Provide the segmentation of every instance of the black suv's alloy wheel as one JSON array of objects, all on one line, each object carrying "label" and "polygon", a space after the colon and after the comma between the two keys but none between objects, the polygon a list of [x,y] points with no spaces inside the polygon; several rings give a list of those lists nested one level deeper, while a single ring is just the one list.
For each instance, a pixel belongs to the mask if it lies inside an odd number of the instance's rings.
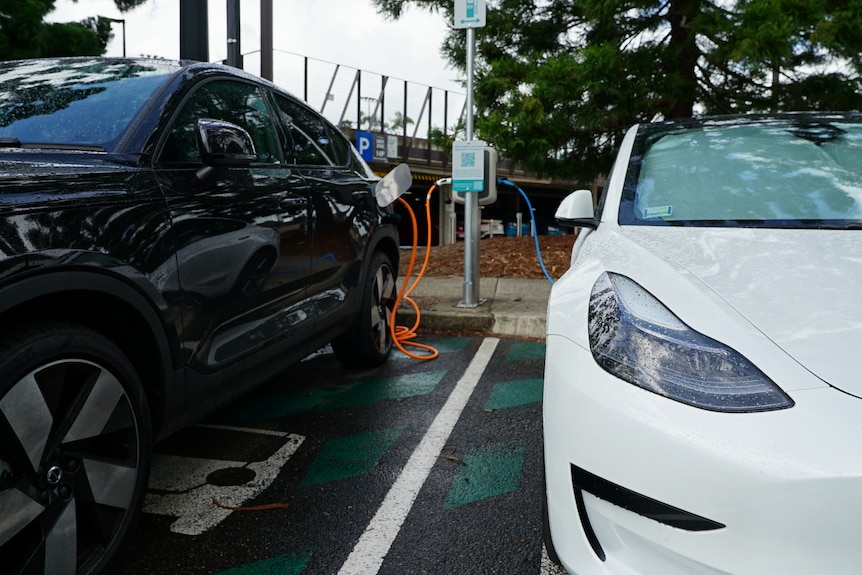
[{"label": "black suv's alloy wheel", "polygon": [[371,260],[368,275],[362,291],[362,303],[353,328],[345,335],[332,342],[333,350],[340,361],[346,365],[358,367],[370,367],[382,364],[390,355],[393,343],[389,325],[389,321],[393,311],[397,293],[396,279],[391,262],[383,253],[376,252]]},{"label": "black suv's alloy wheel", "polygon": [[137,517],[145,488],[150,457],[150,424],[138,377],[127,359],[116,346],[97,333],[79,326],[41,322],[0,337],[0,517],[4,518],[0,532],[0,564],[4,573],[39,573],[55,575],[101,572],[116,552],[121,540]]}]

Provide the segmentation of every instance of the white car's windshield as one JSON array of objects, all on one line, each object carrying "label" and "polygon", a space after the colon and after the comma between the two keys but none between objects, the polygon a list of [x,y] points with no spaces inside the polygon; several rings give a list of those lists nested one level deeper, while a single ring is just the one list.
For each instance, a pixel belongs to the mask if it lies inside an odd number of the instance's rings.
[{"label": "white car's windshield", "polygon": [[815,119],[807,118],[753,123],[706,123],[689,128],[650,132],[640,139],[640,150],[636,150],[621,213],[621,223],[645,225],[692,225],[802,227],[862,227],[862,122],[832,118]]}]

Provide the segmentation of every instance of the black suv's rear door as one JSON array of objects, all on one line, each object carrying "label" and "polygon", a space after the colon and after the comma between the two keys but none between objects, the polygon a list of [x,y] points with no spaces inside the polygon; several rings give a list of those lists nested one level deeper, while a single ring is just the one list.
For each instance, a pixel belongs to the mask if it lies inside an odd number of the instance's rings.
[{"label": "black suv's rear door", "polygon": [[371,194],[372,183],[352,169],[352,158],[347,140],[329,123],[306,106],[285,96],[276,95],[276,104],[293,144],[293,155],[298,169],[309,187],[310,215],[313,237],[309,298],[310,308],[315,316],[315,337],[327,341],[343,330],[344,322],[352,321],[359,306],[360,290],[356,289],[361,278],[363,262],[369,237],[374,225],[374,201]]}]

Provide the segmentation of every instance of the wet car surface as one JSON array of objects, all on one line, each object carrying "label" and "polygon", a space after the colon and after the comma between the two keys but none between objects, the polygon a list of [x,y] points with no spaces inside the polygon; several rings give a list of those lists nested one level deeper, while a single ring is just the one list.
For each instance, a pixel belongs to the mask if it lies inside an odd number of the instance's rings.
[{"label": "wet car surface", "polygon": [[0,565],[9,573],[103,573],[134,528],[143,501],[154,443],[255,387],[330,341],[343,363],[364,368],[385,362],[393,344],[385,323],[394,303],[399,244],[388,201],[382,205],[376,193],[380,182],[338,130],[304,104],[268,82],[230,67],[159,60],[90,58],[0,63],[0,432]]},{"label": "wet car surface", "polygon": [[638,125],[628,131],[596,211],[590,191],[577,191],[564,200],[556,214],[561,224],[583,228],[573,249],[571,269],[554,285],[549,303],[544,399],[544,426],[547,490],[548,550],[571,572],[587,575],[594,573],[832,573],[856,569],[862,558],[850,535],[861,511],[856,494],[862,484],[862,468],[853,454],[859,447],[862,388],[858,374],[862,310],[857,288],[862,272],[859,233],[862,223],[862,117],[851,113],[791,113],[777,115],[721,117]]}]

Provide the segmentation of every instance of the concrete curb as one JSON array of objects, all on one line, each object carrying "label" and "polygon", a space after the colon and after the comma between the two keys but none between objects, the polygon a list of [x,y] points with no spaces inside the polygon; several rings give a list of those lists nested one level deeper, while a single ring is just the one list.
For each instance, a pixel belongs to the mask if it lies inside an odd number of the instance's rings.
[{"label": "concrete curb", "polygon": [[[468,307],[462,306],[464,286],[464,278],[423,278],[409,296],[418,305],[420,313],[420,330],[423,328],[442,331],[471,331],[538,339],[544,339],[546,335],[546,311],[551,285],[549,281],[508,278],[480,278],[478,298],[479,305]],[[412,306],[403,302],[397,314],[396,323],[409,327],[414,326],[416,314]]]}]

